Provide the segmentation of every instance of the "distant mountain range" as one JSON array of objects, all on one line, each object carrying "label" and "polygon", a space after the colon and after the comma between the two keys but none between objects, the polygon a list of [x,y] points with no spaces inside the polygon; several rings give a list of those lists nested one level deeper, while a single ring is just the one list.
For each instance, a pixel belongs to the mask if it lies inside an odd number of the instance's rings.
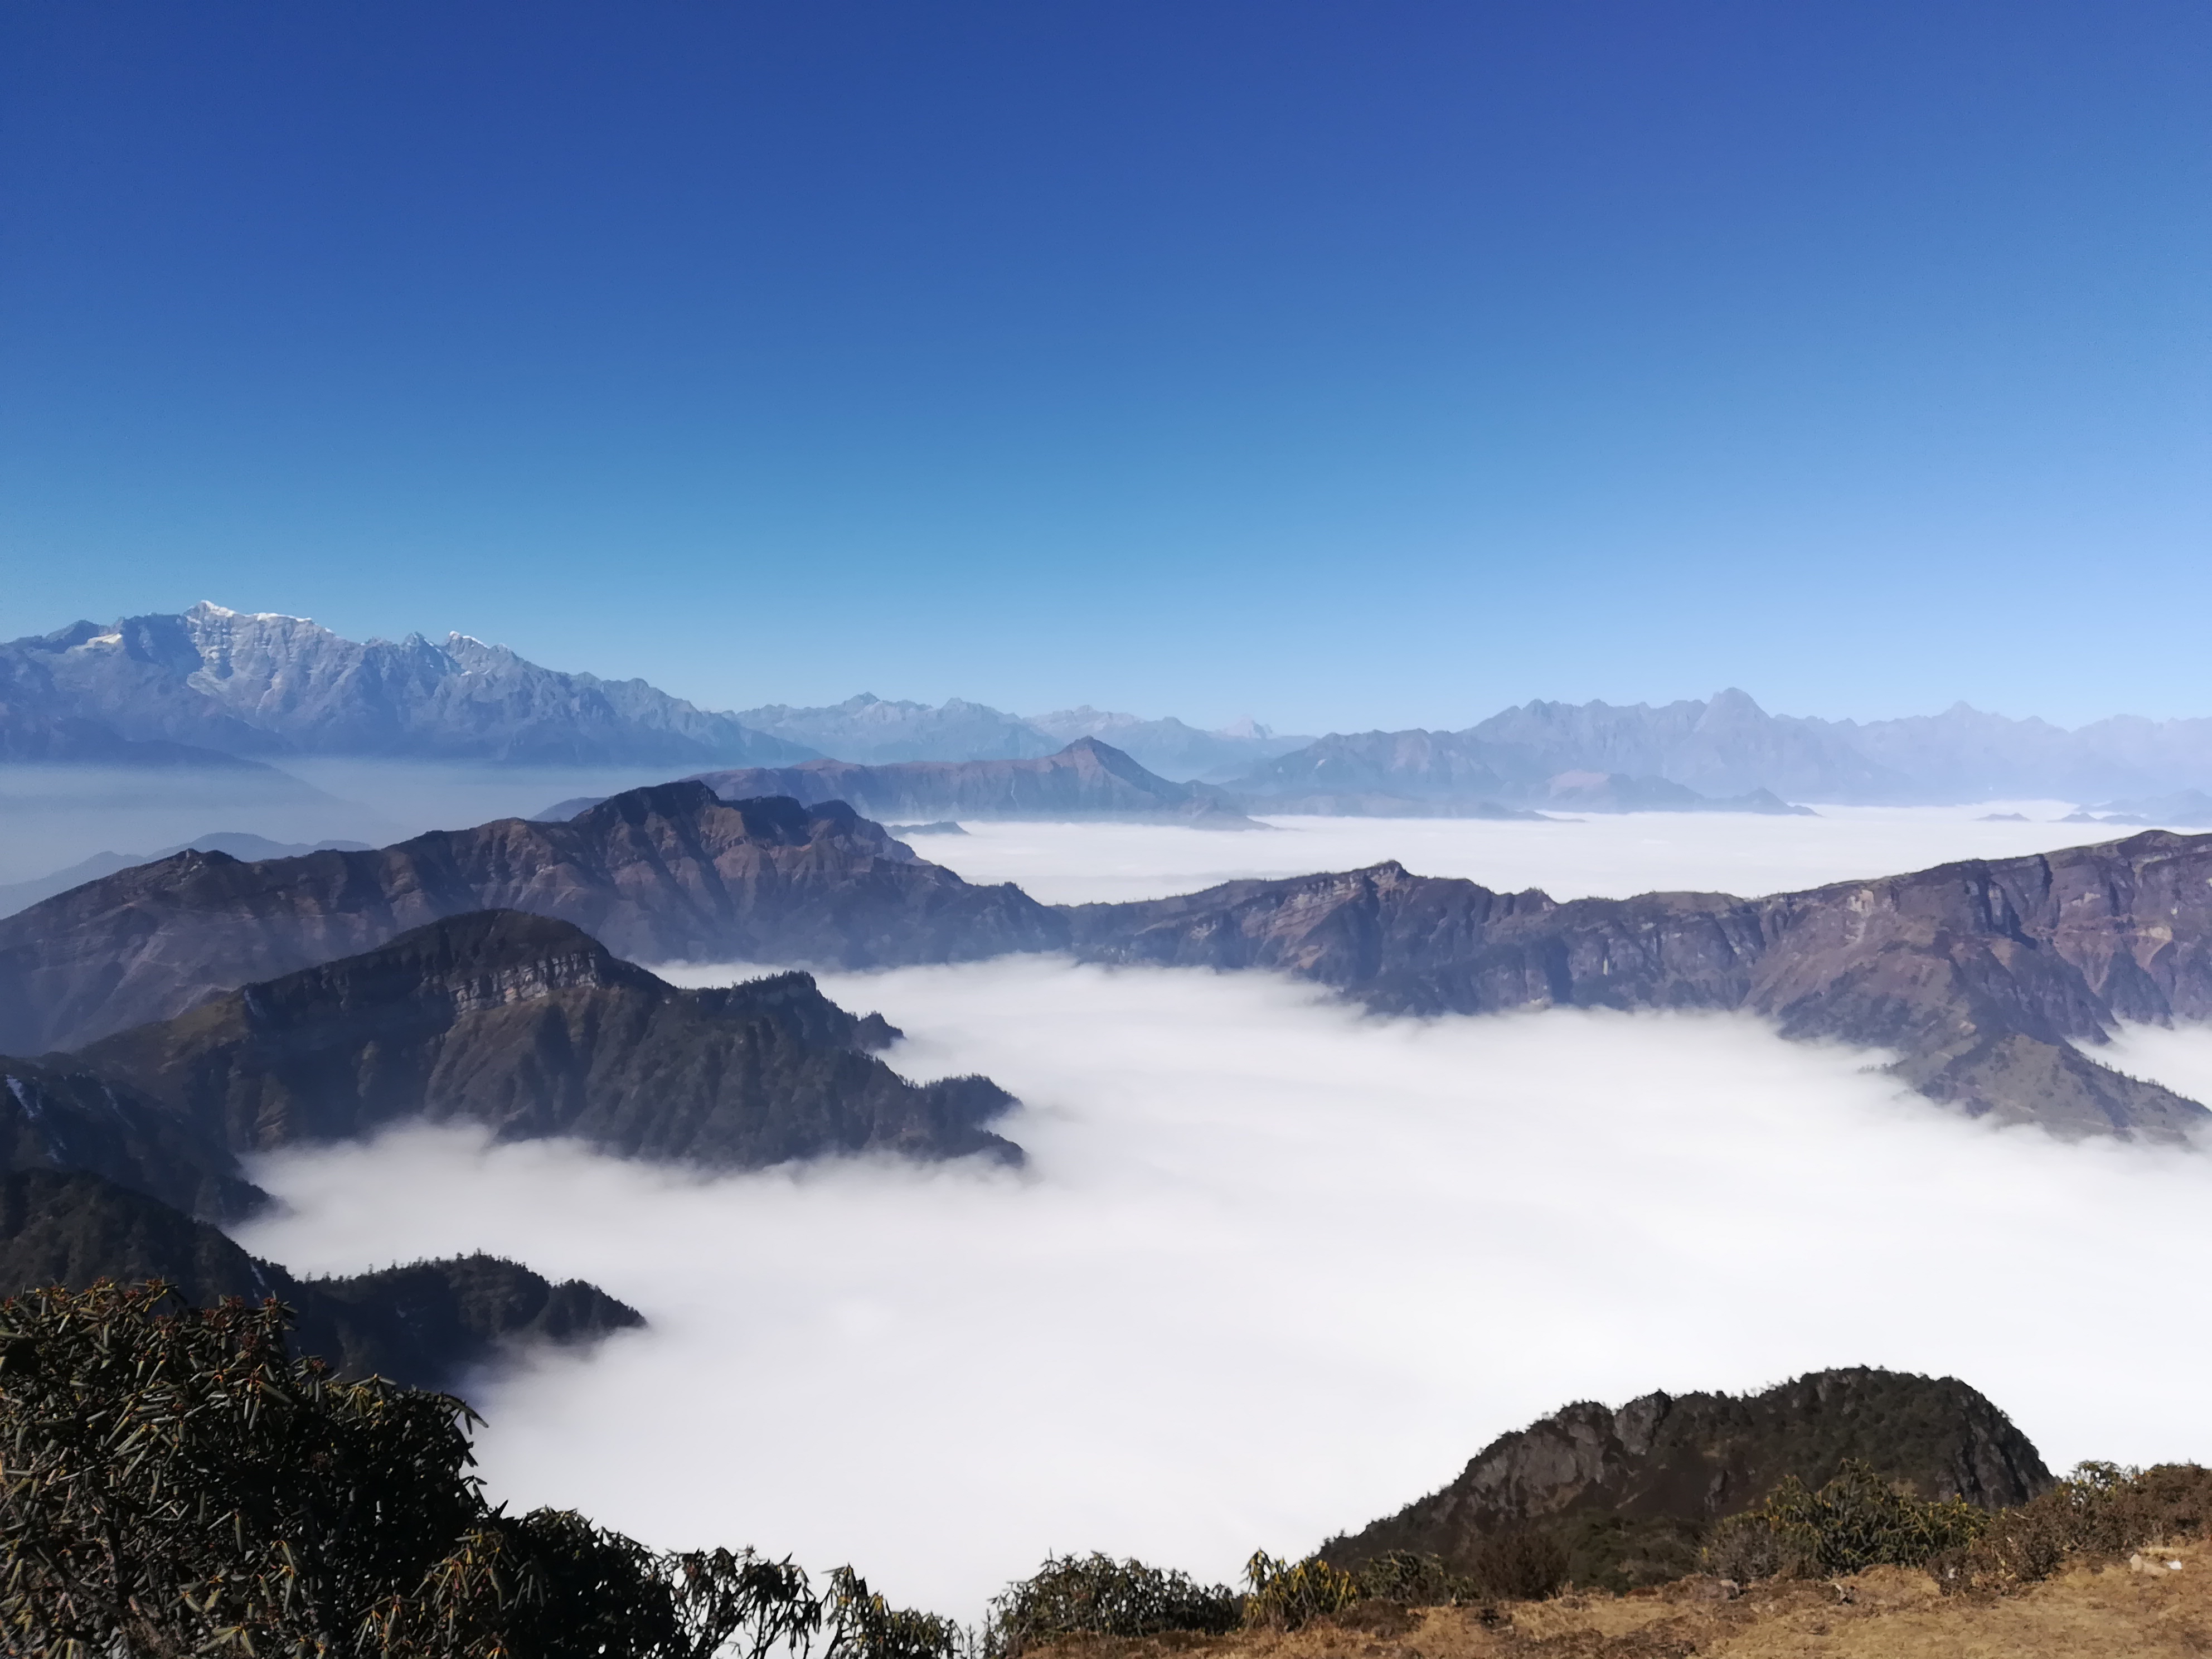
[{"label": "distant mountain range", "polygon": [[301,755],[565,764],[772,764],[806,758],[816,752],[664,694],[641,680],[609,681],[541,668],[507,649],[462,635],[354,643],[306,619],[268,613],[244,614],[204,602],[181,614],[133,617],[104,627],[87,622],[0,646],[0,753],[13,760],[220,765]]},{"label": "distant mountain range", "polygon": [[2168,801],[2212,787],[2212,719],[2110,718],[2075,730],[1955,706],[1940,714],[1864,723],[1771,714],[1738,689],[1661,706],[1530,702],[1460,730],[1279,735],[1249,720],[1218,731],[1083,707],[1024,717],[957,698],[939,706],[859,696],[830,707],[763,706],[733,714],[707,711],[644,683],[552,671],[463,634],[354,643],[306,619],[200,604],[182,613],[84,623],[0,646],[0,763],[90,763],[143,769],[246,769],[298,756],[705,769],[784,768],[824,757],[862,766],[1041,759],[1083,738],[1100,738],[1164,780],[1218,785],[1270,811],[1465,812],[1487,805],[1591,811],[1718,805],[1769,811],[1786,802],[1936,804],[2012,797],[2113,804]]},{"label": "distant mountain range", "polygon": [[[2108,803],[2123,813],[2148,805],[2158,822],[2212,821],[2174,814],[2212,810],[2181,793],[2212,784],[2212,719],[2152,721],[2121,716],[2069,732],[2038,720],[2010,720],[1958,705],[1943,714],[1863,724],[1769,714],[1742,690],[1728,690],[1709,699],[1654,706],[1530,702],[1459,732],[1401,731],[1329,735],[1226,783],[1254,811],[1295,811],[1302,800],[1331,811],[1401,811],[1487,799],[1541,806],[1577,805],[1560,780],[1596,775],[1613,780],[1613,793],[1640,808],[1707,805],[1771,811],[1784,800],[1843,804],[1931,804],[2019,797]],[[1695,793],[1668,799],[1663,786]],[[2164,797],[2135,803],[2115,797]]]}]

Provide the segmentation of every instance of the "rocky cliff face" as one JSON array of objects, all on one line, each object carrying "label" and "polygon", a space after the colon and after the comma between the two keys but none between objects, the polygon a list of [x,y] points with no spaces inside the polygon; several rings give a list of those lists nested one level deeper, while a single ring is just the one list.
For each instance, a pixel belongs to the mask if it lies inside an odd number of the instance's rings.
[{"label": "rocky cliff face", "polygon": [[1081,738],[1053,754],[1036,758],[866,766],[825,759],[784,769],[756,769],[702,774],[700,779],[726,800],[778,794],[812,805],[840,800],[877,819],[1043,818],[1073,820],[1101,819],[1179,823],[1204,828],[1255,828],[1212,789],[1172,782],[1148,771],[1120,750],[1093,738]]},{"label": "rocky cliff face", "polygon": [[426,1262],[349,1279],[299,1279],[278,1265],[252,1257],[216,1229],[157,1200],[87,1172],[36,1170],[0,1173],[0,1296],[57,1284],[80,1290],[103,1278],[125,1282],[161,1278],[193,1305],[210,1305],[229,1295],[256,1302],[274,1296],[297,1312],[296,1347],[327,1358],[347,1377],[379,1374],[412,1387],[452,1388],[471,1370],[541,1342],[580,1346],[644,1322],[638,1312],[581,1279],[554,1284],[519,1264],[481,1255]]},{"label": "rocky cliff face", "polygon": [[301,617],[235,612],[205,603],[179,615],[129,617],[106,628],[87,623],[0,647],[0,655],[50,689],[49,713],[93,721],[130,741],[180,744],[238,755],[349,755],[562,763],[775,763],[804,758],[812,751],[661,693],[640,680],[614,682],[544,669],[506,649],[455,633],[435,643],[421,637],[354,643]]},{"label": "rocky cliff face", "polygon": [[178,1018],[111,1036],[82,1051],[84,1066],[141,1092],[206,1139],[241,1152],[363,1135],[404,1118],[483,1122],[502,1139],[574,1136],[613,1152],[714,1169],[749,1168],[819,1155],[879,1151],[932,1158],[980,1153],[1012,1162],[1019,1151],[983,1127],[1014,1103],[980,1077],[912,1085],[871,1054],[896,1036],[879,1018],[857,1018],[823,996],[805,974],[787,974],[724,989],[681,990],[627,963],[569,924],[513,912],[485,912],[433,923],[369,952],[244,988]]},{"label": "rocky cliff face", "polygon": [[1398,865],[1275,882],[1245,882],[1149,903],[1081,907],[1069,912],[1075,950],[1091,961],[1279,969],[1330,985],[1382,1011],[1425,1013],[1565,1006],[1744,1009],[1773,1018],[1786,1035],[1895,1050],[1899,1076],[1933,1099],[2071,1134],[2118,1132],[2174,1139],[2212,1119],[2198,1103],[2099,1066],[2081,1050],[2104,1043],[2116,1019],[2212,1018],[2212,838],[2154,832],[2119,842],[2024,859],[1968,864],[1757,900],[1678,893],[1558,903],[1540,892],[1500,895],[1471,882],[1413,876]]},{"label": "rocky cliff face", "polygon": [[1575,1551],[1582,1583],[1674,1576],[1689,1566],[1697,1542],[1711,1523],[1756,1504],[1788,1477],[1817,1488],[1852,1459],[1929,1498],[1962,1498],[1987,1508],[2021,1504],[2051,1486],[2052,1477],[2030,1440],[1986,1398],[1961,1382],[1860,1368],[1809,1374],[1755,1395],[1650,1394],[1617,1409],[1582,1402],[1491,1443],[1444,1488],[1322,1548],[1330,1561],[1349,1566],[1392,1549],[1435,1554],[1464,1569],[1484,1539],[1536,1526],[1552,1531]]},{"label": "rocky cliff face", "polygon": [[488,908],[513,908],[571,921],[634,961],[723,960],[849,967],[967,959],[1065,944],[1065,922],[1011,886],[975,887],[914,855],[880,829],[838,805],[807,809],[789,799],[726,804],[700,783],[678,783],[619,795],[564,823],[502,820],[467,830],[435,832],[374,852],[331,851],[256,864],[197,851],[114,874],[0,920],[0,1052],[42,1053],[181,1012],[210,994],[371,949],[428,921]]}]

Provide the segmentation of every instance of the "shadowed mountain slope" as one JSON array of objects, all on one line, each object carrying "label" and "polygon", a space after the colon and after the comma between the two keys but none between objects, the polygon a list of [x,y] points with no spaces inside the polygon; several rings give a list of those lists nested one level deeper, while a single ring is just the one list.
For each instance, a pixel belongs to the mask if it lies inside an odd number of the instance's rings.
[{"label": "shadowed mountain slope", "polygon": [[54,1054],[37,1063],[0,1055],[0,1169],[89,1171],[193,1215],[217,1221],[241,1218],[262,1206],[267,1196],[246,1179],[221,1135],[205,1131],[114,1078],[104,1076],[65,1055]]},{"label": "shadowed mountain slope", "polygon": [[806,809],[787,799],[724,803],[704,783],[684,782],[629,792],[558,824],[506,818],[466,830],[434,832],[384,848],[251,863],[195,851],[106,877],[0,920],[0,1053],[68,1048],[187,1009],[210,994],[371,949],[430,921],[487,908],[514,908],[571,921],[630,959],[757,961],[848,968],[969,959],[1065,944],[1065,922],[1011,885],[976,887],[927,862],[840,803]]},{"label": "shadowed mountain slope", "polygon": [[481,1255],[428,1262],[345,1279],[299,1280],[278,1265],[252,1257],[219,1231],[152,1198],[82,1170],[18,1170],[0,1174],[0,1296],[58,1283],[79,1290],[104,1277],[124,1282],[162,1278],[194,1305],[210,1305],[229,1295],[256,1302],[272,1295],[298,1310],[297,1348],[326,1357],[348,1377],[377,1373],[414,1387],[451,1388],[467,1370],[538,1342],[580,1345],[644,1322],[637,1312],[581,1279],[553,1284],[519,1264]]},{"label": "shadowed mountain slope", "polygon": [[1926,1498],[1960,1498],[1988,1508],[2022,1504],[2052,1485],[2052,1477],[2030,1440],[1987,1398],[1958,1380],[1858,1368],[1808,1374],[1756,1395],[1649,1395],[1617,1409],[1582,1402],[1491,1443],[1448,1486],[1394,1515],[1322,1547],[1330,1562],[1348,1567],[1395,1549],[1437,1555],[1464,1571],[1485,1539],[1533,1527],[1545,1528],[1569,1546],[1577,1583],[1595,1583],[1676,1577],[1693,1565],[1695,1545],[1711,1523],[1759,1504],[1787,1477],[1818,1488],[1853,1460]]},{"label": "shadowed mountain slope", "polygon": [[2212,1018],[2212,838],[2153,832],[2116,843],[2002,861],[1978,861],[1755,900],[1690,893],[1559,902],[1537,891],[1504,895],[1464,880],[1415,877],[1394,862],[1349,872],[1227,884],[1200,893],[1141,903],[1079,907],[1070,912],[1076,953],[1096,962],[1276,969],[1328,984],[1381,1011],[1423,1014],[1552,1006],[1743,1009],[1774,1018],[1784,1034],[1897,1051],[1896,1073],[1929,1097],[2071,1134],[2118,1132],[2177,1138],[2212,1120],[2197,1103],[2096,1064],[2074,1045],[2101,1045],[2117,1021]]},{"label": "shadowed mountain slope", "polygon": [[1210,788],[1170,781],[1147,770],[1122,751],[1092,737],[1082,737],[1046,757],[952,763],[919,762],[869,766],[834,760],[811,761],[794,767],[707,773],[699,778],[726,800],[760,795],[787,795],[811,805],[838,799],[877,819],[1043,818],[1179,823],[1208,828],[1251,828],[1251,823]]},{"label": "shadowed mountain slope", "polygon": [[1019,1151],[981,1127],[1013,1104],[1010,1097],[981,1077],[910,1085],[871,1054],[897,1036],[878,1016],[857,1018],[823,996],[806,974],[789,973],[726,988],[683,991],[629,963],[568,923],[512,912],[483,912],[432,923],[368,952],[243,988],[174,1018],[102,1039],[81,1053],[86,1066],[143,1091],[202,1135],[242,1152],[363,1135],[404,1118],[483,1122],[503,1139],[574,1135],[619,1155],[740,1169],[814,1156],[878,1151],[936,1158],[981,1152],[1013,1162]]}]

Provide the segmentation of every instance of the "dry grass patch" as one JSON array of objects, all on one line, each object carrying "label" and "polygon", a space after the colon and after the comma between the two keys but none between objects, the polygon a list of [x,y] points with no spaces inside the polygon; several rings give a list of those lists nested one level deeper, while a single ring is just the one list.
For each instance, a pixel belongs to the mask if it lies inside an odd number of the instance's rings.
[{"label": "dry grass patch", "polygon": [[1928,1572],[1888,1566],[1831,1581],[1779,1580],[1737,1592],[1705,1577],[1617,1595],[1571,1594],[1545,1601],[1397,1610],[1384,1616],[1358,1607],[1293,1632],[1242,1631],[1222,1636],[1069,1642],[1036,1650],[1036,1659],[2212,1659],[2212,1547],[2196,1540],[2142,1552],[2143,1571],[2123,1562],[2075,1565],[2008,1594],[1942,1595]]}]

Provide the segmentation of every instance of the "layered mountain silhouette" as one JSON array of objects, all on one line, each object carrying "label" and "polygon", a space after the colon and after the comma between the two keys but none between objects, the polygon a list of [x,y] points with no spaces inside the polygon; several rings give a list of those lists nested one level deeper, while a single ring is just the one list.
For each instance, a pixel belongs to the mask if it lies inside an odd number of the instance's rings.
[{"label": "layered mountain silhouette", "polygon": [[1351,1568],[1395,1549],[1435,1556],[1464,1571],[1486,1540],[1532,1528],[1545,1530],[1567,1547],[1575,1583],[1621,1589],[1694,1571],[1697,1546],[1714,1522],[1756,1505],[1788,1478],[1818,1489],[1852,1461],[1925,1499],[1961,1498],[1989,1509],[2023,1504],[2051,1486],[2053,1478],[2033,1444],[1990,1400],[1959,1380],[1856,1368],[1808,1374],[1755,1395],[1652,1393],[1617,1409],[1582,1402],[1492,1442],[1445,1487],[1355,1533],[1328,1540],[1320,1553],[1335,1565]]},{"label": "layered mountain silhouette", "polygon": [[502,647],[455,633],[435,643],[416,634],[399,641],[351,642],[303,617],[237,612],[204,602],[181,614],[131,617],[104,627],[87,621],[0,647],[0,757],[150,765],[181,753],[218,766],[213,757],[352,756],[544,763],[753,764],[801,760],[814,751],[661,693],[641,680],[613,681],[544,669]]},{"label": "layered mountain silhouette", "polygon": [[377,948],[424,922],[494,908],[570,921],[630,960],[726,960],[848,967],[968,961],[1024,951],[1066,951],[1093,963],[1275,970],[1315,980],[1381,1012],[1432,1014],[1558,1006],[1735,1010],[1763,1015],[1788,1036],[1889,1051],[1897,1077],[1936,1101],[2070,1134],[2191,1135],[2208,1119],[2203,1106],[2091,1059],[2119,1022],[2212,1018],[2212,837],[2158,832],[2046,855],[1963,864],[1761,898],[1679,893],[1559,902],[1538,891],[1501,895],[1469,880],[1416,877],[1397,864],[1281,880],[1238,882],[1174,898],[1125,904],[1048,908],[1010,884],[977,887],[927,861],[839,802],[807,808],[787,798],[728,802],[696,781],[618,795],[562,824],[507,820],[384,848],[252,864],[194,852],[102,878],[0,921],[0,1048],[24,1054],[82,1045],[149,1020],[170,1018],[233,988]]},{"label": "layered mountain silhouette", "polygon": [[245,860],[296,856],[319,850],[370,851],[365,842],[331,840],[315,843],[283,843],[250,832],[214,832],[150,854],[98,853],[47,876],[0,885],[0,916],[9,915],[31,904],[120,870],[157,860],[186,850],[218,851]]},{"label": "layered mountain silhouette", "polygon": [[501,1139],[576,1137],[613,1153],[714,1169],[744,1169],[829,1154],[883,1152],[931,1158],[979,1154],[1017,1162],[1018,1149],[982,1127],[1014,1103],[981,1077],[910,1085],[873,1054],[898,1035],[877,1015],[860,1019],[823,996],[809,975],[793,972],[724,988],[682,990],[629,963],[567,921],[496,910],[433,922],[373,951],[232,991],[179,1016],[94,1042],[75,1058],[86,1070],[155,1103],[201,1140],[241,1152],[366,1135],[402,1119],[482,1122]]},{"label": "layered mountain silhouette", "polygon": [[1307,737],[1282,737],[1249,720],[1219,730],[1202,731],[1174,718],[1154,720],[1084,706],[1025,718],[957,698],[937,707],[862,694],[835,706],[811,708],[771,705],[740,712],[735,718],[750,726],[845,761],[875,766],[915,761],[954,762],[1039,758],[1085,736],[1104,739],[1150,770],[1177,781],[1226,777],[1310,741]]},{"label": "layered mountain silhouette", "polygon": [[465,830],[433,832],[374,852],[324,851],[294,859],[251,863],[197,850],[116,873],[0,920],[0,1052],[32,1053],[79,1045],[125,1028],[180,1013],[210,994],[374,948],[428,921],[489,908],[516,908],[575,923],[626,958],[646,961],[745,961],[845,968],[962,960],[1063,944],[1065,923],[1012,886],[976,887],[931,864],[840,803],[808,808],[787,799],[726,803],[699,782],[633,790],[562,823],[505,819]]},{"label": "layered mountain silhouette", "polygon": [[330,1358],[347,1377],[379,1374],[414,1387],[453,1388],[472,1370],[541,1343],[581,1346],[644,1322],[638,1312],[582,1279],[554,1284],[520,1264],[483,1255],[422,1262],[349,1278],[300,1279],[276,1263],[253,1257],[216,1228],[162,1202],[86,1170],[0,1170],[0,1295],[58,1284],[81,1290],[98,1280],[165,1279],[188,1304],[208,1306],[231,1296],[256,1303],[273,1296],[297,1311],[296,1347]]},{"label": "layered mountain silhouette", "polygon": [[[938,822],[996,818],[1148,822],[1219,829],[1258,829],[1215,790],[1169,781],[1149,771],[1121,751],[1093,738],[1080,738],[1052,754],[1037,757],[948,763],[914,762],[872,766],[818,759],[792,767],[714,771],[696,776],[726,800],[784,795],[812,807],[839,800],[878,821],[916,818]],[[564,817],[593,804],[587,797],[548,808],[545,817]]]}]

